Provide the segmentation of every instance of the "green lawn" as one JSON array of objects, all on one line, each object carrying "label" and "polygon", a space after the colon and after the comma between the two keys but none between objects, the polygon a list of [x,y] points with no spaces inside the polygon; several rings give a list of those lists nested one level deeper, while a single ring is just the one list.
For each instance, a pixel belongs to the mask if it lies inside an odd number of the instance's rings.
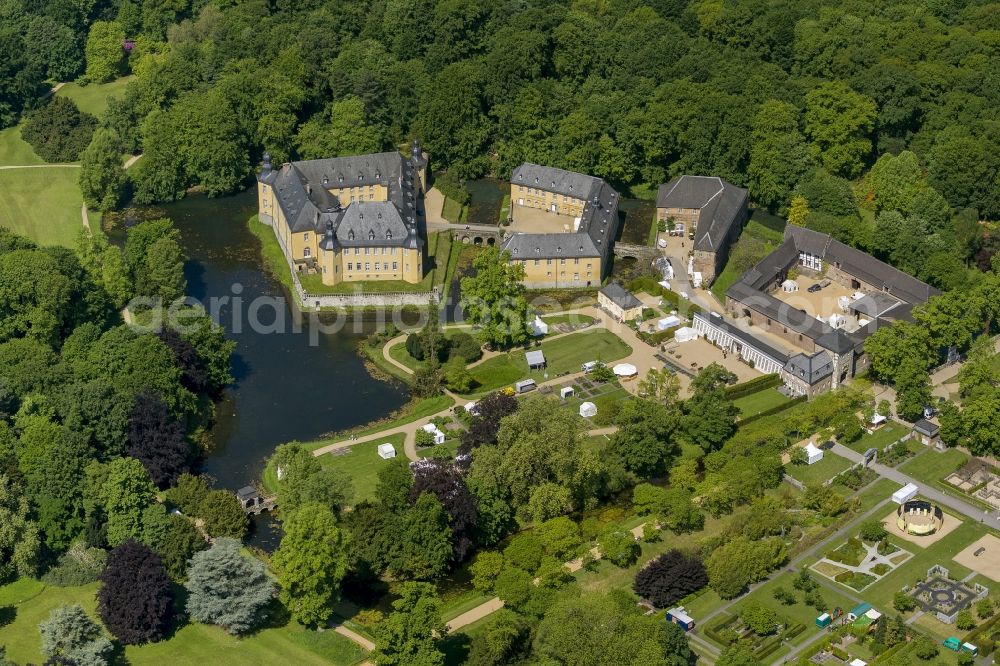
[{"label": "green lawn", "polygon": [[504,195],[502,201],[498,220],[501,224],[507,220],[509,216],[510,212],[510,207],[511,199],[509,193]]},{"label": "green lawn", "polygon": [[[768,253],[777,248],[783,241],[783,233],[763,225],[757,218],[764,217],[770,217],[763,211],[755,210],[752,218],[743,229],[740,235],[745,235],[765,241],[769,246]],[[725,303],[725,293],[732,284],[737,281],[742,274],[732,262],[727,261],[723,271],[717,276],[710,289],[714,296],[721,302]]]},{"label": "green lawn", "polygon": [[895,421],[890,420],[883,426],[871,434],[865,434],[858,440],[846,446],[859,453],[863,453],[869,448],[875,448],[880,450],[886,446],[898,440],[910,431],[908,427]]},{"label": "green lawn", "polygon": [[559,324],[567,323],[575,325],[591,324],[596,320],[592,316],[580,314],[555,314],[540,317],[543,321],[551,326]]},{"label": "green lawn", "polygon": [[459,223],[462,219],[463,214],[467,208],[457,202],[449,198],[445,197],[442,209],[441,216],[446,220],[453,223]]},{"label": "green lawn", "polygon": [[968,461],[968,456],[957,449],[950,449],[940,452],[929,448],[923,453],[905,462],[899,467],[899,471],[919,481],[937,486],[937,482],[941,481],[952,472],[954,472]]},{"label": "green lawn", "polygon": [[[330,631],[320,633],[307,630],[296,624],[265,629],[247,638],[239,639],[231,636],[218,627],[198,624],[182,626],[168,641],[140,646],[130,646],[125,649],[125,656],[129,664],[154,666],[168,662],[180,666],[201,666],[207,663],[256,664],[278,663],[351,665],[363,659],[363,651],[351,641]],[[14,606],[15,616],[11,622],[0,627],[0,645],[6,646],[7,657],[18,663],[42,663],[37,625],[56,607],[63,604],[80,603],[92,618],[97,619],[95,594],[99,584],[66,588],[48,587],[36,581],[22,580],[0,588],[0,606]]]},{"label": "green lawn", "polygon": [[786,465],[786,472],[796,479],[808,485],[821,484],[849,467],[851,462],[826,450],[822,459],[811,465]]},{"label": "green lawn", "polygon": [[593,360],[612,362],[628,356],[632,350],[626,343],[605,328],[571,334],[542,344],[540,348],[544,353],[548,367],[544,371],[536,370],[529,372],[523,349],[489,359],[472,369],[472,375],[477,384],[476,394],[492,391],[529,377],[539,382],[545,381],[545,374],[552,378],[565,374],[578,372],[582,363]]},{"label": "green lawn", "polygon": [[733,400],[733,404],[739,408],[741,418],[749,417],[782,404],[789,401],[789,398],[781,393],[775,388],[768,388],[761,391]]},{"label": "green lawn", "polygon": [[0,191],[3,195],[0,199],[0,224],[43,245],[58,245],[74,247],[79,233],[82,228],[81,209],[83,202],[77,183],[79,169],[71,167],[54,167],[0,170]]},{"label": "green lawn", "polygon": [[397,457],[405,458],[403,447],[405,436],[400,433],[373,441],[357,444],[346,449],[347,453],[342,453],[342,449],[319,457],[324,466],[343,470],[352,479],[354,487],[353,503],[376,499],[375,493],[379,471],[390,463],[378,456],[377,449],[378,445],[388,442],[395,447]]},{"label": "green lawn", "polygon": [[44,160],[35,154],[31,146],[22,139],[19,125],[0,131],[0,166],[10,166],[43,164]]},{"label": "green lawn", "polygon": [[127,76],[105,84],[91,84],[84,86],[74,83],[66,83],[55,95],[65,97],[74,101],[80,110],[98,117],[104,112],[107,107],[109,97],[121,97],[127,84],[135,77]]}]

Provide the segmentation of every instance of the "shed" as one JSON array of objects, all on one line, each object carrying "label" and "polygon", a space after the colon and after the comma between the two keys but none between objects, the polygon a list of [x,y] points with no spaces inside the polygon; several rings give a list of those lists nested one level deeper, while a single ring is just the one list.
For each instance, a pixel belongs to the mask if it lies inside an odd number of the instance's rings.
[{"label": "shed", "polygon": [[847,615],[849,621],[853,621],[862,616],[869,610],[872,608],[871,604],[866,602],[862,602],[852,609]]},{"label": "shed", "polygon": [[236,496],[241,505],[244,510],[255,507],[262,498],[260,494],[256,488],[252,486],[246,486],[241,488],[236,492]]},{"label": "shed", "polygon": [[892,499],[893,501],[901,505],[916,496],[919,491],[919,487],[912,483],[908,483],[892,494]]},{"label": "shed", "polygon": [[527,379],[516,382],[514,387],[516,393],[520,394],[528,392],[537,388],[536,382],[532,379]]},{"label": "shed", "polygon": [[574,395],[575,392],[573,387],[569,386],[565,387],[560,387],[560,398],[565,399]]},{"label": "shed", "polygon": [[378,445],[377,450],[379,457],[383,459],[390,459],[396,457],[396,452],[393,444],[387,442],[382,444]]},{"label": "shed", "polygon": [[680,318],[674,315],[670,315],[657,321],[657,329],[661,331],[670,328],[679,326],[681,322]]},{"label": "shed", "polygon": [[831,616],[827,613],[824,613],[815,619],[815,625],[820,628],[824,628],[831,624],[832,620]]},{"label": "shed", "polygon": [[807,464],[811,465],[818,462],[823,459],[824,451],[810,442],[805,447],[807,458]]},{"label": "shed", "polygon": [[549,330],[549,326],[540,317],[536,315],[533,322],[530,325],[532,336],[539,337],[548,334]]},{"label": "shed", "polygon": [[587,401],[582,403],[579,408],[579,413],[581,417],[588,418],[595,416],[597,414],[597,410],[596,405],[592,402]]},{"label": "shed", "polygon": [[703,280],[703,276],[701,272],[697,271],[692,272],[692,286],[697,289],[697,288],[701,288]]},{"label": "shed", "polygon": [[797,282],[791,279],[787,279],[782,282],[781,287],[783,291],[787,293],[796,292],[799,290],[799,286]]},{"label": "shed", "polygon": [[936,424],[926,419],[922,418],[915,422],[913,428],[914,435],[925,445],[931,445],[935,444],[939,441],[940,427]]},{"label": "shed", "polygon": [[692,630],[695,626],[695,622],[686,612],[685,608],[682,606],[674,608],[668,610],[665,617],[667,621],[676,624],[686,631]]},{"label": "shed", "polygon": [[525,352],[525,356],[529,369],[540,369],[546,367],[546,361],[543,352],[539,350]]},{"label": "shed", "polygon": [[639,317],[642,311],[642,303],[633,294],[617,283],[610,283],[598,292],[598,305],[609,313],[619,321],[630,321]]},{"label": "shed", "polygon": [[674,334],[674,339],[679,343],[687,342],[696,339],[698,336],[698,332],[694,328],[685,326],[677,329]]},{"label": "shed", "polygon": [[445,435],[434,423],[428,423],[421,427],[426,432],[430,433],[433,437],[434,445],[443,444],[445,440]]}]

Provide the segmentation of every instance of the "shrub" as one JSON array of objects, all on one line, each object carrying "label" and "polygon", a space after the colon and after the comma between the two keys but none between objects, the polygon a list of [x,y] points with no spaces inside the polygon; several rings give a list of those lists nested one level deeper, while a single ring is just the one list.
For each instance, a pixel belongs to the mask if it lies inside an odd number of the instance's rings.
[{"label": "shrub", "polygon": [[354,615],[353,620],[362,626],[367,627],[372,627],[382,622],[385,618],[384,613],[378,609],[364,609]]},{"label": "shrub", "polygon": [[877,520],[869,520],[862,523],[859,530],[859,535],[862,540],[869,543],[874,543],[881,542],[888,534],[882,522]]},{"label": "shrub", "polygon": [[904,592],[901,591],[894,594],[893,605],[894,609],[901,613],[912,611],[916,606],[916,601],[911,596]]},{"label": "shrub", "polygon": [[47,162],[75,162],[87,147],[97,126],[96,118],[79,110],[73,101],[65,97],[53,96],[49,103],[27,115],[22,130],[22,138],[29,143],[38,155]]},{"label": "shrub", "polygon": [[512,566],[522,569],[531,573],[537,571],[544,553],[544,549],[540,540],[533,533],[522,533],[513,538],[503,552],[506,562]]},{"label": "shrub", "polygon": [[913,644],[913,653],[919,658],[926,661],[932,659],[938,655],[939,651],[937,644],[927,636],[921,635],[914,639]]},{"label": "shrub", "polygon": [[976,612],[979,618],[984,619],[991,617],[994,613],[994,606],[993,601],[989,598],[982,598],[976,605]]},{"label": "shrub", "polygon": [[405,346],[407,353],[417,361],[424,361],[424,352],[421,338],[419,333],[410,333],[406,339]]},{"label": "shrub", "polygon": [[703,564],[697,556],[684,554],[677,549],[673,549],[652,560],[637,573],[633,586],[635,593],[659,608],[665,608],[694,592],[703,588],[708,582],[708,577]]},{"label": "shrub", "polygon": [[456,358],[460,358],[466,363],[471,363],[480,360],[483,354],[481,344],[471,335],[467,333],[461,332],[453,335],[450,339],[449,352],[449,359]]},{"label": "shrub", "polygon": [[774,590],[773,595],[774,598],[784,605],[794,605],[796,602],[796,596],[781,586]]},{"label": "shrub", "polygon": [[777,614],[772,610],[756,603],[748,603],[739,613],[740,617],[744,624],[758,636],[765,636],[773,633],[777,630],[778,622]]},{"label": "shrub", "polygon": [[415,434],[415,443],[418,448],[422,448],[432,446],[434,445],[434,436],[430,433],[422,429],[418,429]]},{"label": "shrub", "polygon": [[471,199],[471,195],[465,185],[464,181],[452,171],[445,171],[435,175],[434,186],[446,197],[463,206],[469,203]]},{"label": "shrub", "polygon": [[623,568],[630,565],[639,554],[639,546],[632,534],[625,530],[610,530],[599,537],[598,543],[603,557],[618,566]]},{"label": "shrub", "polygon": [[975,628],[976,624],[975,618],[973,616],[972,612],[967,609],[959,612],[956,617],[955,624],[958,629],[965,631],[967,631]]},{"label": "shrub", "polygon": [[65,553],[59,557],[58,564],[43,575],[41,579],[45,584],[62,587],[72,587],[84,585],[97,581],[106,564],[108,554],[101,548],[87,548],[83,542],[77,542]]}]

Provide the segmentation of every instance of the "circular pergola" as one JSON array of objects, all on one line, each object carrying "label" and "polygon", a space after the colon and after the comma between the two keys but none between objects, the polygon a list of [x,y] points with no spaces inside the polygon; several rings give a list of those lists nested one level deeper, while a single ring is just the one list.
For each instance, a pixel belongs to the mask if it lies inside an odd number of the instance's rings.
[{"label": "circular pergola", "polygon": [[909,500],[901,505],[897,510],[897,517],[896,524],[899,529],[913,535],[920,536],[934,534],[943,524],[943,512],[940,507],[925,500]]}]

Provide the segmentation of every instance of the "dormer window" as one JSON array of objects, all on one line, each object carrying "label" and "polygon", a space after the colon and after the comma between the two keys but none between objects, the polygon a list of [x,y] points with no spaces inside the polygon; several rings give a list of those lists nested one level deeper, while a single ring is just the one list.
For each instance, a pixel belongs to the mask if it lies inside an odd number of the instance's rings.
[{"label": "dormer window", "polygon": [[377,215],[378,220],[379,219],[383,219],[381,218],[383,217],[381,212],[380,211]]},{"label": "dormer window", "polygon": [[348,234],[348,240],[352,241],[356,238],[355,237],[353,230],[350,230]]},{"label": "dormer window", "polygon": [[338,176],[338,180],[339,182],[343,182],[344,180],[344,178],[342,174]]},{"label": "dormer window", "polygon": [[380,179],[380,174],[377,170],[375,174],[375,178],[376,180]]},{"label": "dormer window", "polygon": [[386,239],[388,240],[392,240],[392,234],[391,230],[386,232]]},{"label": "dormer window", "polygon": [[328,184],[329,180],[328,176],[324,175],[322,181],[324,185]]},{"label": "dormer window", "polygon": [[369,235],[369,240],[374,240],[375,236],[375,234],[373,230],[370,230]]},{"label": "dormer window", "polygon": [[358,180],[359,182],[363,180],[363,177],[361,173],[359,173],[358,176]]}]

